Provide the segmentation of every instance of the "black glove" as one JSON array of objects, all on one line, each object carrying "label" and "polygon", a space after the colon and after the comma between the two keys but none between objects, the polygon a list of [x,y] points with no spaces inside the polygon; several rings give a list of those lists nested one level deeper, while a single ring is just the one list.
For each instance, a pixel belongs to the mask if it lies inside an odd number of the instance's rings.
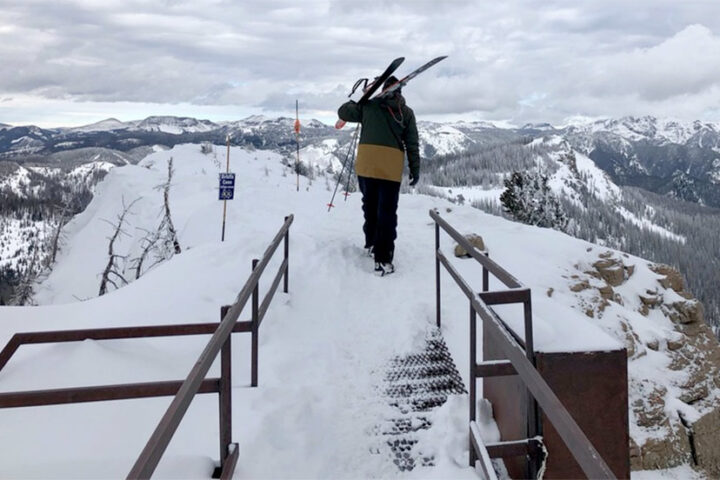
[{"label": "black glove", "polygon": [[410,172],[409,177],[410,182],[409,184],[410,186],[414,186],[418,183],[419,179],[419,172]]}]

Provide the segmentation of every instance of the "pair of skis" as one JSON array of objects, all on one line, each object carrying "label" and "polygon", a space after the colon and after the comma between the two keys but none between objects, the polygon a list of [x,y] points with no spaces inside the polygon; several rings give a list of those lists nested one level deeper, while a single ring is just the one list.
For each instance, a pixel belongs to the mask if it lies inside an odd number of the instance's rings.
[{"label": "pair of skis", "polygon": [[[384,72],[368,85],[365,79],[366,84],[364,92],[357,104],[362,104],[368,101],[371,97],[384,83],[404,61],[404,57],[399,57],[391,62]],[[375,98],[380,98],[389,96],[398,89],[404,87],[407,83],[418,75],[448,57],[446,56],[441,56],[435,58],[381,91]],[[343,175],[347,167],[348,160],[358,141],[359,131],[359,123],[353,135],[353,136],[334,191],[328,207],[328,213],[334,206],[333,202]],[[337,130],[343,128],[346,122],[342,120],[338,120],[335,126]],[[350,95],[351,96],[363,80],[359,80],[355,85]],[[347,200],[349,185],[349,178],[350,172],[348,172],[348,186],[346,186],[345,199]]]},{"label": "pair of skis", "polygon": [[[404,61],[404,57],[399,57],[391,62],[384,72],[379,76],[370,84],[366,88],[363,95],[358,102],[360,104],[367,102],[370,98],[384,83]],[[411,80],[421,73],[448,57],[446,56],[441,56],[435,58],[427,63],[418,68],[395,83],[382,90],[375,98],[380,98],[389,96],[397,90],[403,87]],[[339,129],[343,128],[346,122],[342,120],[337,120],[335,127]]]}]

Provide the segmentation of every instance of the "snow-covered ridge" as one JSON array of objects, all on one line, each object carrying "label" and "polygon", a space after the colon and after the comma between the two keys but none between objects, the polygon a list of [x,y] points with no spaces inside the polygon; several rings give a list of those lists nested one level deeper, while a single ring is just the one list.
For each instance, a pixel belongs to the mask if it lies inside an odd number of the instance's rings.
[{"label": "snow-covered ridge", "polygon": [[603,133],[611,133],[627,140],[636,141],[648,140],[664,143],[685,144],[700,133],[708,132],[716,135],[720,133],[720,124],[710,122],[692,121],[682,121],[671,119],[659,119],[651,116],[637,117],[628,116],[617,119],[598,120],[588,123],[571,124],[566,129],[572,132],[583,132],[592,134]]},{"label": "snow-covered ridge", "polygon": [[134,124],[133,129],[154,132],[160,132],[174,134],[192,133],[201,132],[206,132],[217,129],[219,125],[207,120],[199,120],[192,118],[184,117],[162,116],[152,116]]},{"label": "snow-covered ridge", "polygon": [[[617,303],[599,320],[589,319],[572,288],[585,265],[592,265],[601,249],[553,230],[525,226],[425,195],[401,195],[394,275],[384,279],[372,276],[373,263],[362,251],[361,200],[355,193],[328,214],[326,184],[302,177],[298,193],[292,169],[282,165],[281,154],[231,147],[231,170],[237,172],[236,200],[229,202],[226,241],[218,238],[223,204],[217,200],[217,175],[225,166],[212,155],[202,155],[199,145],[184,145],[153,153],[139,164],[111,169],[89,206],[66,227],[67,241],[54,270],[40,286],[36,297],[42,307],[1,309],[0,346],[18,331],[210,322],[217,322],[220,306],[233,300],[250,272],[251,259],[260,256],[288,213],[296,215],[291,231],[290,294],[278,293],[262,325],[260,387],[246,390],[249,379],[247,336],[233,345],[234,422],[244,476],[279,478],[407,478],[385,454],[388,446],[367,433],[387,416],[388,406],[380,395],[385,361],[415,350],[434,326],[434,234],[427,212],[433,208],[464,233],[481,233],[494,259],[532,290],[536,345],[546,351],[623,348],[624,338],[615,336],[621,314],[635,320],[641,315]],[[62,416],[55,407],[0,410],[0,425],[14,438],[0,449],[0,477],[125,476],[139,449],[138,433],[151,430],[168,404],[162,399],[63,407]],[[184,378],[208,337],[184,337],[176,339],[147,339],[135,342],[80,342],[22,350],[22,361],[12,362],[0,372],[0,390],[11,391]],[[161,477],[208,476],[217,453],[217,400],[213,395],[196,399],[156,473]],[[467,395],[456,395],[433,418],[433,427],[420,437],[418,448],[436,457],[435,467],[421,467],[411,475],[426,478],[477,478],[467,464]],[[175,172],[169,198],[183,253],[146,270],[134,281],[132,262],[141,249],[147,231],[157,227],[164,198],[155,187],[166,179],[168,158],[173,157]],[[443,290],[443,333],[467,386],[467,320],[467,303],[457,289]],[[129,259],[123,268],[132,283],[97,299],[98,275],[108,260],[107,245],[113,219],[136,198],[116,251]],[[632,281],[621,292],[628,297],[646,288],[647,261],[625,256],[637,269]],[[482,272],[472,260],[451,259],[472,286],[482,284]],[[641,362],[643,374],[660,380],[667,378],[657,362]],[[662,333],[665,323],[653,327],[644,316],[633,325],[643,334]],[[38,444],[52,443],[41,462],[34,461]],[[455,244],[443,235],[440,248],[449,253]],[[286,442],[276,442],[280,429]]]},{"label": "snow-covered ridge", "polygon": [[137,122],[122,122],[114,118],[110,118],[84,126],[72,128],[67,130],[74,132],[88,132],[109,131],[127,129],[135,126]]},{"label": "snow-covered ridge", "polygon": [[440,124],[428,122],[419,122],[418,129],[421,145],[427,145],[431,146],[434,154],[439,155],[446,155],[454,153],[460,153],[466,149],[475,142],[452,124]]}]

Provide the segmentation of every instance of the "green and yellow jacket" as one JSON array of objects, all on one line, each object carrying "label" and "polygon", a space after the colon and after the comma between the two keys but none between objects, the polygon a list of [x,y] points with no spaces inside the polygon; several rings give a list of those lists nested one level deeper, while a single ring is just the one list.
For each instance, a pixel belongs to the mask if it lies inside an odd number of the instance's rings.
[{"label": "green and yellow jacket", "polygon": [[416,177],[420,168],[419,141],[414,111],[406,105],[404,99],[400,94],[390,98],[373,99],[361,105],[353,101],[343,104],[338,111],[339,118],[347,122],[361,122],[362,126],[356,161],[356,174],[361,176],[401,182],[404,159],[406,152],[411,174]]}]

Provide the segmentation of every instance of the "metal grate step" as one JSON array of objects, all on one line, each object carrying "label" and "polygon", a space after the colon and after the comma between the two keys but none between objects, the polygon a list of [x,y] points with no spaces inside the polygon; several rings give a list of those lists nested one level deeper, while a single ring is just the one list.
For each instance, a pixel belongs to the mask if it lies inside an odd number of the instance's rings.
[{"label": "metal grate step", "polygon": [[[446,345],[439,331],[435,329],[428,333],[423,351],[395,357],[389,361],[385,375],[382,390],[390,405],[397,410],[398,416],[387,420],[373,429],[373,434],[387,438],[385,444],[389,447],[392,460],[400,471],[411,471],[417,466],[434,466],[434,458],[418,450],[416,432],[430,428],[432,424],[427,413],[444,404],[449,395],[467,393],[462,380]],[[372,453],[381,454],[381,449],[375,448]]]}]

